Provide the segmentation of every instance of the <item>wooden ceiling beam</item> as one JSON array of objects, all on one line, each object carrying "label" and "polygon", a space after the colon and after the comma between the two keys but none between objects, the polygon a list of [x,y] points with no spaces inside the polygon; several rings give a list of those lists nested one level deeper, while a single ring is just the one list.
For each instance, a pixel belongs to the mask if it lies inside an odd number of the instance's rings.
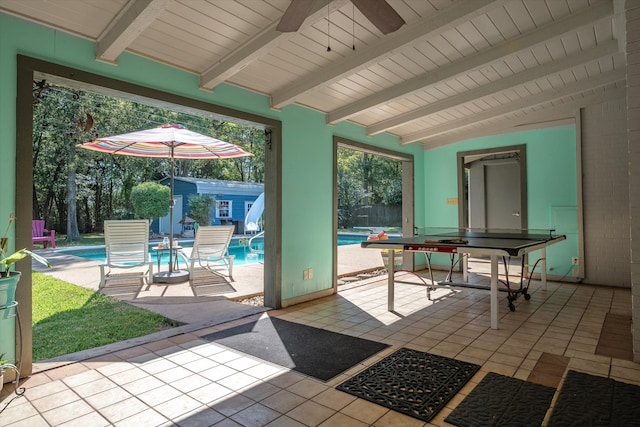
[{"label": "wooden ceiling beam", "polygon": [[615,70],[592,77],[583,79],[576,82],[564,85],[556,89],[548,90],[532,96],[527,97],[517,101],[508,103],[496,108],[491,109],[480,113],[476,113],[460,119],[449,121],[443,124],[435,126],[425,130],[404,135],[400,139],[401,144],[406,144],[420,141],[461,128],[476,124],[520,110],[542,105],[557,99],[578,94],[585,91],[593,90],[606,85],[623,81],[626,79],[626,70]]},{"label": "wooden ceiling beam", "polygon": [[123,11],[97,40],[96,47],[96,59],[100,61],[111,63],[116,63],[118,56],[164,12],[174,0],[130,0],[127,6]]},{"label": "wooden ceiling beam", "polygon": [[618,52],[618,43],[614,40],[610,40],[594,48],[585,50],[560,60],[551,61],[540,66],[523,71],[482,86],[410,111],[368,126],[366,130],[367,135],[372,136],[392,129],[433,114],[509,89],[567,70],[586,63],[598,60],[604,57],[610,56]]},{"label": "wooden ceiling beam", "polygon": [[556,107],[543,109],[533,112],[526,112],[520,117],[510,117],[501,124],[494,125],[488,128],[474,129],[457,133],[444,134],[421,142],[425,150],[431,149],[470,139],[539,128],[574,123],[580,108],[611,100],[624,98],[626,94],[626,89],[622,87],[588,95]]}]

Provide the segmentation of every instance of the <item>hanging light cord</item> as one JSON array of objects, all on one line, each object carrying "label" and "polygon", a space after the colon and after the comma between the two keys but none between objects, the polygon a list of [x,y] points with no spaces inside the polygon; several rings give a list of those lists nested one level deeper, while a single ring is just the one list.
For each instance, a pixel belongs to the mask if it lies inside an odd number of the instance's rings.
[{"label": "hanging light cord", "polygon": [[354,51],[356,50],[355,43],[355,7],[353,3],[352,4],[352,50]]},{"label": "hanging light cord", "polygon": [[328,24],[327,29],[327,35],[328,39],[327,46],[327,52],[331,52],[330,41],[330,9],[329,4],[330,6],[330,0],[327,0],[327,20]]}]

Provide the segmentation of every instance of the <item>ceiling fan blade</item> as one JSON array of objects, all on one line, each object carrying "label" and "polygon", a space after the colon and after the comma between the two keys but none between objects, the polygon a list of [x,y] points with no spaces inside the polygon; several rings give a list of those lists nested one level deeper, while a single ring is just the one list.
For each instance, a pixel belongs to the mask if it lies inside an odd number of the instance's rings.
[{"label": "ceiling fan blade", "polygon": [[388,4],[386,0],[352,0],[352,2],[369,21],[384,34],[389,34],[399,29],[405,22],[401,16]]},{"label": "ceiling fan blade", "polygon": [[285,11],[276,28],[277,31],[284,32],[294,32],[298,30],[308,15],[314,3],[314,0],[292,0],[290,5]]}]

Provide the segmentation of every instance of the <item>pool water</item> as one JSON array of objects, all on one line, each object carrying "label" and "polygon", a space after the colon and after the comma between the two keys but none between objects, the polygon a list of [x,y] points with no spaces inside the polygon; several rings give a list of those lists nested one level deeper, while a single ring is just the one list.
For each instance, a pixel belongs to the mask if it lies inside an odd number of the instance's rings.
[{"label": "pool water", "polygon": [[[262,254],[252,253],[247,244],[249,238],[233,238],[229,247],[229,255],[235,255],[234,265],[241,265],[259,263],[263,262],[264,258]],[[93,246],[91,247],[84,247],[66,248],[58,249],[57,252],[80,257],[91,260],[101,262],[105,261],[105,253],[104,246]],[[366,240],[367,235],[357,234],[339,234],[338,239],[338,246],[353,244],[358,244]],[[264,246],[262,238],[256,238],[253,242],[252,247],[256,250],[263,250]],[[189,240],[180,240],[179,243],[184,248],[190,250],[193,244],[193,239]],[[153,261],[157,261],[156,253],[152,248],[156,246],[158,242],[150,243],[150,251]],[[169,260],[168,251],[165,251],[165,255],[161,258],[161,264],[168,264]],[[182,258],[178,259],[182,264]]]}]

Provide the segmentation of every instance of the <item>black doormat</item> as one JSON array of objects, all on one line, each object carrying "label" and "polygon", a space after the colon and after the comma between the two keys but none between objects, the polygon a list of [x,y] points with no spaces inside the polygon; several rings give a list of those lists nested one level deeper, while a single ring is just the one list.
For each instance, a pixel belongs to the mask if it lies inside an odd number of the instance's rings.
[{"label": "black doormat", "polygon": [[401,348],[395,352],[348,380],[337,386],[337,389],[424,421],[429,422],[466,383],[479,370],[480,366],[462,361],[409,349]]},{"label": "black doormat", "polygon": [[264,318],[259,320],[207,335],[202,338],[316,378],[325,382],[385,348],[389,345],[317,328],[276,318]]},{"label": "black doormat", "polygon": [[640,426],[640,386],[625,383],[606,378],[570,370],[563,384],[549,420],[548,426]]},{"label": "black doormat", "polygon": [[445,421],[460,427],[491,426],[540,426],[552,401],[555,392],[555,388],[545,386],[490,372],[482,380],[448,416]]}]

